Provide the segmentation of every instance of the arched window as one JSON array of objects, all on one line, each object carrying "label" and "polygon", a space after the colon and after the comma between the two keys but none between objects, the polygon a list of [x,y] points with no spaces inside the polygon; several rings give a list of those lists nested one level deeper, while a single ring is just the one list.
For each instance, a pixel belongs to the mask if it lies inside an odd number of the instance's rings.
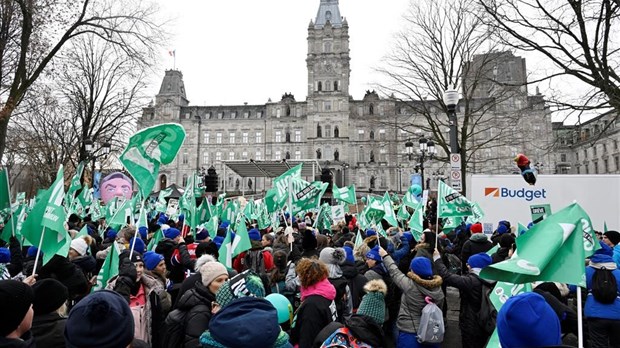
[{"label": "arched window", "polygon": [[320,124],[317,124],[317,138],[321,138],[322,136],[322,130]]},{"label": "arched window", "polygon": [[252,186],[253,184],[252,179],[248,179],[247,186],[248,184],[248,189],[251,190],[252,190]]},{"label": "arched window", "polygon": [[365,154],[364,149],[360,147],[359,152],[358,158],[358,162],[365,162]]},{"label": "arched window", "polygon": [[322,91],[322,83],[320,80],[318,83],[318,88],[317,88],[319,92]]},{"label": "arched window", "polygon": [[167,188],[167,176],[162,174],[160,177],[159,184],[160,190]]},{"label": "arched window", "polygon": [[184,188],[187,184],[188,177],[187,174],[184,174],[182,178],[182,185]]},{"label": "arched window", "polygon": [[238,191],[239,191],[240,187],[240,182],[239,178],[237,178],[235,184],[235,190]]},{"label": "arched window", "polygon": [[375,161],[374,151],[372,149],[370,152],[370,158],[369,162],[372,163],[376,162]]},{"label": "arched window", "polygon": [[376,179],[374,175],[370,177],[370,188],[373,189],[375,188],[375,183]]},{"label": "arched window", "polygon": [[372,129],[369,134],[369,136],[370,140],[374,140],[374,132]]},{"label": "arched window", "polygon": [[374,115],[374,106],[375,105],[371,104],[369,106],[369,113],[370,115]]},{"label": "arched window", "polygon": [[291,136],[289,131],[287,131],[285,135],[285,142],[290,143],[291,141]]},{"label": "arched window", "polygon": [[334,159],[335,161],[339,161],[339,151],[336,149],[334,152]]},{"label": "arched window", "polygon": [[335,125],[334,132],[334,137],[337,138],[339,137],[339,128],[336,126]]},{"label": "arched window", "polygon": [[339,88],[338,83],[338,81],[334,81],[333,87],[334,85],[334,91],[338,91],[338,86]]},{"label": "arched window", "polygon": [[290,106],[287,105],[286,108],[286,116],[291,116],[291,110]]},{"label": "arched window", "polygon": [[317,159],[321,159],[321,156],[322,154],[320,149],[317,149],[316,152],[316,157]]},{"label": "arched window", "polygon": [[291,155],[289,151],[287,151],[285,155],[285,159],[287,159],[287,160],[291,158]]}]

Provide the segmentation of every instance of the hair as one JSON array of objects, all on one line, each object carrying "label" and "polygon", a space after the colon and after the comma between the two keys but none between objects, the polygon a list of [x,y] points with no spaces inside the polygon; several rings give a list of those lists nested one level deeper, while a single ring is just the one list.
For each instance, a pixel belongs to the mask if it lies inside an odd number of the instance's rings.
[{"label": "hair", "polygon": [[276,266],[272,274],[271,279],[273,285],[285,279],[288,268],[288,256],[286,252],[282,250],[278,250],[273,253],[273,258],[275,266]]},{"label": "hair", "polygon": [[136,229],[132,226],[125,226],[119,231],[118,235],[126,241],[130,241],[130,239],[134,237],[136,233]]},{"label": "hair", "polygon": [[120,172],[115,172],[108,175],[101,180],[100,186],[101,186],[106,182],[110,180],[120,178],[125,180],[129,182],[130,183],[132,183],[132,180],[124,174]]},{"label": "hair", "polygon": [[264,234],[261,236],[266,238],[265,239],[271,243],[272,246],[274,243],[275,238],[272,234],[266,233],[268,234]]},{"label": "hair", "polygon": [[365,256],[371,248],[366,243],[362,243],[362,244],[355,248],[354,249],[354,257],[358,259],[365,260]]},{"label": "hair", "polygon": [[296,268],[296,271],[299,277],[300,281],[302,287],[307,288],[327,278],[329,273],[327,267],[324,263],[319,260],[315,259],[302,258],[299,262]]}]

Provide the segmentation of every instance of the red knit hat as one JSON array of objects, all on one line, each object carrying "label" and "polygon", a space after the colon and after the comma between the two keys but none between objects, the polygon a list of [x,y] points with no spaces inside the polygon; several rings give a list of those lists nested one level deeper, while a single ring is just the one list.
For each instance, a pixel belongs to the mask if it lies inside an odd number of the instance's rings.
[{"label": "red knit hat", "polygon": [[483,227],[481,223],[476,223],[471,226],[470,230],[472,234],[478,233],[482,233],[483,229]]}]

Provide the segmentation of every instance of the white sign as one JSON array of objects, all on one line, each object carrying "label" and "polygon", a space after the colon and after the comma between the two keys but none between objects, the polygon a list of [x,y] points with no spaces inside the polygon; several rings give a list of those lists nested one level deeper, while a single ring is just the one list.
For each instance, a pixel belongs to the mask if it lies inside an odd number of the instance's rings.
[{"label": "white sign", "polygon": [[457,191],[461,191],[462,189],[461,173],[460,169],[451,169],[450,176],[450,183],[452,188]]},{"label": "white sign", "polygon": [[450,168],[454,170],[454,169],[461,170],[461,155],[457,153],[452,153],[454,154],[450,154]]},{"label": "white sign", "polygon": [[341,221],[344,221],[345,219],[344,205],[340,205],[336,206],[332,206],[331,208],[332,216],[333,223],[336,224]]}]

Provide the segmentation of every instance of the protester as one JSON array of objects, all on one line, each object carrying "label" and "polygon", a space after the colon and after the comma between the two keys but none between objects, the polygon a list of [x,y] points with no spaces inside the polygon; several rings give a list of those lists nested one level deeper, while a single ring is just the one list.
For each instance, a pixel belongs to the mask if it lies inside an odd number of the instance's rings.
[{"label": "protester", "polygon": [[467,265],[470,256],[490,250],[493,246],[493,244],[483,232],[483,228],[481,223],[474,223],[470,228],[471,233],[471,237],[464,243],[461,252],[460,257],[462,264],[462,273],[465,274],[468,272]]},{"label": "protester", "polygon": [[348,280],[344,277],[340,265],[346,261],[346,253],[344,249],[340,248],[335,248],[327,247],[321,250],[319,258],[327,267],[329,272],[328,278],[329,282],[333,285],[336,290],[336,296],[335,300],[339,322],[344,322],[344,319],[350,317],[353,308],[351,291]]},{"label": "protester", "polygon": [[608,231],[603,233],[603,242],[613,249],[613,259],[619,269],[620,267],[620,232],[616,231]]},{"label": "protester", "polygon": [[34,316],[31,331],[37,346],[41,347],[58,348],[65,348],[65,342],[64,334],[67,311],[68,290],[63,284],[54,279],[45,279],[35,283],[32,287],[34,294],[33,306]]},{"label": "protester", "polygon": [[[501,262],[509,258],[509,252],[512,246],[515,242],[515,238],[512,234],[508,233],[504,233],[499,235],[497,239],[499,247],[496,252],[491,255],[493,263]],[[504,226],[503,224],[499,226]]]},{"label": "protester", "polygon": [[[167,277],[167,272],[163,256],[152,251],[148,251],[143,255],[145,271],[145,274],[158,281],[161,288],[166,289],[171,285]],[[163,313],[164,317],[170,310],[172,306],[172,302],[171,295],[167,291],[159,292],[161,299]]]},{"label": "protester", "polygon": [[0,280],[0,302],[2,309],[0,316],[0,347],[35,347],[35,343],[30,331],[32,324],[34,312],[32,306],[34,299],[34,293],[30,286],[24,283],[14,280]]},{"label": "protester", "polygon": [[23,264],[21,250],[21,246],[18,239],[13,236],[9,237],[9,248],[4,247],[0,247],[0,280],[5,280],[10,279],[17,276],[23,269]]},{"label": "protester", "polygon": [[366,277],[362,274],[359,273],[356,267],[353,249],[353,244],[350,242],[345,242],[343,249],[346,254],[346,259],[340,266],[344,277],[347,279],[351,294],[351,302],[354,314],[356,312],[364,295],[363,288],[367,281]]},{"label": "protester", "polygon": [[165,238],[158,243],[156,247],[155,252],[164,256],[165,263],[169,273],[169,279],[179,288],[185,277],[185,271],[194,269],[194,263],[191,259],[184,240],[179,230],[175,228],[169,228],[163,231]]}]

